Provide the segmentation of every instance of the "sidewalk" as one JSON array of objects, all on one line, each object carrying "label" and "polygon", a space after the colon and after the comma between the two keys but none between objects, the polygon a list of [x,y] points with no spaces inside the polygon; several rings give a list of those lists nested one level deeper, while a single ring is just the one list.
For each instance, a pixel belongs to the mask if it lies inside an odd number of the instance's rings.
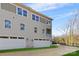
[{"label": "sidewalk", "polygon": [[79,48],[75,47],[65,46],[61,45],[57,48],[53,48],[47,49],[36,50],[28,51],[22,51],[14,52],[4,53],[0,53],[0,56],[60,56],[64,54],[69,53],[74,51],[79,50]]}]

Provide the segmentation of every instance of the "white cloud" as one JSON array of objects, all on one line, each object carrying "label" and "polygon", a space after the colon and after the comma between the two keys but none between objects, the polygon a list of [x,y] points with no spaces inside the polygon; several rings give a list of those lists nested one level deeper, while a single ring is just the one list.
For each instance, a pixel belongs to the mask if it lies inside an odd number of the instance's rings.
[{"label": "white cloud", "polygon": [[56,29],[57,30],[52,30],[52,36],[60,36],[64,34],[64,33]]},{"label": "white cloud", "polygon": [[78,13],[74,10],[73,11],[66,13],[55,16],[54,19],[59,19],[64,18],[69,16],[73,16]]},{"label": "white cloud", "polygon": [[[38,11],[43,11],[52,10],[63,7],[69,4],[65,3],[33,3],[29,5],[27,6],[29,6]],[[28,4],[24,4],[26,5]]]}]

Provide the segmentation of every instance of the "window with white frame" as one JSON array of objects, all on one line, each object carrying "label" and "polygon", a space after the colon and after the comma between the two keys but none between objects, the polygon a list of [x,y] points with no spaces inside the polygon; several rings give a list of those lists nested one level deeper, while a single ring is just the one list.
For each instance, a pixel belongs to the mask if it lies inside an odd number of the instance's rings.
[{"label": "window with white frame", "polygon": [[25,10],[23,10],[23,16],[27,16],[27,11]]},{"label": "window with white frame", "polygon": [[35,16],[36,15],[32,14],[32,19],[35,20]]},{"label": "window with white frame", "polygon": [[5,28],[11,28],[11,21],[9,20],[5,20]]},{"label": "window with white frame", "polygon": [[17,13],[20,15],[22,15],[22,9],[21,8],[17,8]]},{"label": "window with white frame", "polygon": [[36,16],[36,21],[39,21],[39,16]]},{"label": "window with white frame", "polygon": [[20,29],[23,30],[25,30],[25,24],[20,23],[22,24],[20,24]]},{"label": "window with white frame", "polygon": [[36,21],[39,21],[39,16],[35,15],[36,14],[32,14],[32,19]]}]

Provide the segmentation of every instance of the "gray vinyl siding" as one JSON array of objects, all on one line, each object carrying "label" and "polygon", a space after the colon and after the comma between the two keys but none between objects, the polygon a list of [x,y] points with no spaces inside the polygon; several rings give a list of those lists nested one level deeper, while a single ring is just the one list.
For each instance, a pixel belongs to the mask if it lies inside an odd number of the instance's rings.
[{"label": "gray vinyl siding", "polygon": [[13,5],[8,3],[1,3],[1,9],[7,10],[7,11],[16,13],[16,6]]}]

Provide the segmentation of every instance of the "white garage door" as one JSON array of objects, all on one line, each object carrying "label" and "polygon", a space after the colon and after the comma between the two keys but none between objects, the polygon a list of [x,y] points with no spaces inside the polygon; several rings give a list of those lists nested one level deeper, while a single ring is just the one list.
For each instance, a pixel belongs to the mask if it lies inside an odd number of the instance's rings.
[{"label": "white garage door", "polygon": [[26,41],[23,39],[0,39],[0,50],[6,49],[10,49],[21,48],[25,48],[26,46]]},{"label": "white garage door", "polygon": [[33,43],[33,47],[48,47],[52,44],[51,43],[50,41],[46,41],[40,40],[42,41],[38,40],[34,40]]}]

